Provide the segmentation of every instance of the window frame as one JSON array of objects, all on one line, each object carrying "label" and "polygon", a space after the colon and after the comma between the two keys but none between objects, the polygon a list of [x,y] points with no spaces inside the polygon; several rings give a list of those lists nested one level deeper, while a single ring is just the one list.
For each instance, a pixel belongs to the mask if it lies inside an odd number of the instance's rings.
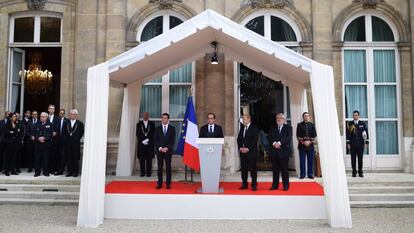
[{"label": "window frame", "polygon": [[164,32],[169,30],[170,15],[178,18],[184,22],[187,20],[185,17],[171,10],[160,10],[146,18],[145,19],[142,23],[138,26],[137,31],[136,41],[139,43],[143,43],[146,41],[141,41],[142,32],[149,22],[150,22],[154,19],[160,16],[163,16],[163,29],[161,34],[165,33]]},{"label": "window frame", "polygon": [[[32,12],[22,12],[16,13],[10,16],[9,21],[10,19],[9,30],[9,42],[8,40],[9,47],[34,47],[32,46],[41,47],[61,47],[63,38],[63,17],[61,13],[55,12],[46,12],[42,11],[38,12]],[[16,18],[23,18],[26,17],[34,17],[34,38],[33,42],[14,42],[14,27]],[[41,17],[51,17],[60,19],[60,42],[40,42],[41,21]]]},{"label": "window frame", "polygon": [[245,27],[248,22],[255,18],[262,16],[264,16],[264,37],[270,40],[271,40],[271,16],[277,17],[285,21],[292,28],[294,32],[296,37],[296,41],[274,41],[284,46],[289,47],[300,47],[300,46],[299,42],[302,41],[302,38],[299,27],[297,25],[288,15],[280,11],[277,11],[269,9],[261,9],[263,10],[258,10],[244,18],[240,23],[241,25]]},{"label": "window frame", "polygon": [[[359,118],[361,120],[368,123],[369,143],[368,154],[364,154],[364,158],[367,159],[371,170],[375,170],[378,168],[382,170],[389,168],[389,170],[395,170],[397,166],[401,169],[401,159],[402,143],[401,139],[402,133],[402,118],[401,99],[400,62],[398,50],[397,46],[387,46],[371,45],[378,42],[374,42],[368,43],[364,42],[365,46],[344,46],[342,49],[342,67],[344,67],[345,63],[344,57],[347,50],[365,50],[366,56],[366,74],[367,82],[357,83],[353,82],[347,83],[345,81],[345,70],[342,68],[342,113],[344,121],[343,128],[344,136],[346,131],[346,122],[347,122],[353,119],[346,116],[345,95],[345,87],[355,85],[363,85],[367,87],[367,109],[368,111],[367,118]],[[395,83],[375,83],[374,76],[374,66],[373,62],[375,50],[391,50],[395,51],[396,79]],[[375,111],[375,86],[379,85],[396,85],[396,94],[397,116],[396,118],[377,118]],[[378,154],[376,147],[376,121],[397,121],[397,140],[398,154]],[[345,153],[345,157],[350,157],[350,154]],[[346,153],[346,142],[343,148]],[[390,161],[394,159],[398,157],[397,161]],[[392,164],[387,167],[387,162]]]}]

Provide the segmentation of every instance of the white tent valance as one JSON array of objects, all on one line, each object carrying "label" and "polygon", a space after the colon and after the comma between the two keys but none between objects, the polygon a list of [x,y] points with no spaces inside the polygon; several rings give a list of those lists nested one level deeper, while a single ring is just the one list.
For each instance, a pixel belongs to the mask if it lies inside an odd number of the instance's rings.
[{"label": "white tent valance", "polygon": [[[89,68],[88,75],[86,125],[84,145],[82,173],[78,220],[78,226],[97,226],[103,221],[105,172],[107,130],[107,118],[108,104],[109,79],[117,81],[125,84],[118,156],[117,175],[123,175],[128,176],[132,174],[132,164],[135,152],[135,125],[138,120],[139,102],[141,85],[151,79],[199,58],[212,51],[210,44],[215,40],[219,45],[219,52],[223,53],[230,59],[241,62],[273,79],[282,81],[290,87],[292,120],[293,129],[301,119],[301,113],[307,110],[306,92],[305,85],[311,84],[322,169],[328,222],[333,227],[351,227],[352,223],[339,128],[335,100],[332,68],[314,61],[257,34],[221,15],[211,10],[207,10],[174,28],[102,64]],[[98,112],[101,117],[95,117]]]}]

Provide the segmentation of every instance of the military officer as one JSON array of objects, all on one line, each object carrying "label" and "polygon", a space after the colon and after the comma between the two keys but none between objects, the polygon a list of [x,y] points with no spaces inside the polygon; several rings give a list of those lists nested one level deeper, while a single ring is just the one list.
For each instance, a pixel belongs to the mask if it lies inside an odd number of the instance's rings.
[{"label": "military officer", "polygon": [[[307,112],[302,113],[303,121],[297,125],[296,135],[298,140],[298,145],[300,165],[300,179],[304,179],[306,174],[310,179],[314,179],[313,174],[313,170],[314,148],[314,143],[316,136],[316,130],[314,124],[310,120],[310,114]],[[306,159],[307,161],[307,173],[306,170]]]},{"label": "military officer", "polygon": [[353,121],[348,121],[347,126],[346,133],[347,147],[351,154],[352,174],[353,177],[356,177],[357,172],[356,165],[356,160],[358,157],[358,173],[359,177],[363,177],[363,153],[365,148],[367,148],[369,142],[368,131],[366,124],[363,121],[359,120],[360,115],[359,111],[353,111]]},{"label": "military officer", "polygon": [[53,124],[48,121],[48,115],[46,112],[42,112],[40,116],[40,122],[37,122],[34,128],[34,131],[31,138],[35,140],[35,172],[34,176],[37,177],[40,175],[42,168],[44,176],[49,176],[49,158],[51,146],[51,142],[54,130]]}]

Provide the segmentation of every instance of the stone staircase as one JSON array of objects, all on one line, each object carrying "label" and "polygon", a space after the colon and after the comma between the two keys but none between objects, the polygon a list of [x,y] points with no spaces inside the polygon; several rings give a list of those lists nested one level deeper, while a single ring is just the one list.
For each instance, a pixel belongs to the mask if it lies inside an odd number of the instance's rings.
[{"label": "stone staircase", "polygon": [[[80,178],[66,177],[62,176],[58,177],[40,177],[34,178],[32,174],[23,173],[18,176],[14,176],[6,177],[0,174],[0,204],[24,204],[47,205],[77,205],[79,196],[80,184]],[[348,175],[348,184],[351,207],[356,208],[373,208],[378,207],[401,208],[409,207],[414,208],[414,174],[394,173],[366,173],[364,178],[353,178]],[[239,174],[224,175],[226,180],[233,180],[233,175],[235,180],[239,180]],[[108,180],[115,180],[119,177],[109,176]],[[136,179],[136,177],[129,177],[129,179]]]},{"label": "stone staircase", "polygon": [[[380,177],[375,180],[368,178],[367,180],[355,178],[348,178],[348,187],[351,207],[356,208],[369,208],[380,207],[397,208],[414,207],[414,175],[400,173],[400,175],[397,174],[393,176],[401,176],[400,179],[385,179]],[[388,175],[380,174],[380,176],[386,176]]]},{"label": "stone staircase", "polygon": [[25,174],[23,173],[18,176],[11,176],[11,178],[0,177],[0,204],[15,204],[58,205],[77,205],[78,203],[80,184],[80,179],[71,177],[39,177],[35,178],[30,174]]}]

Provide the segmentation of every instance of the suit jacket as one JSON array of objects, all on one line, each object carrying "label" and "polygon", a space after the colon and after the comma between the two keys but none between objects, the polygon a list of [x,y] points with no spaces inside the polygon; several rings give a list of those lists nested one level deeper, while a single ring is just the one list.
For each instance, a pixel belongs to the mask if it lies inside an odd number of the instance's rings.
[{"label": "suit jacket", "polygon": [[161,125],[155,128],[154,137],[154,144],[157,155],[159,155],[164,154],[159,151],[160,146],[161,147],[166,147],[168,148],[167,155],[172,155],[173,153],[173,148],[175,141],[175,127],[170,124],[168,124],[167,132],[164,136],[163,129],[163,125]]},{"label": "suit jacket", "polygon": [[58,130],[60,126],[60,120],[59,116],[55,115],[54,114],[53,121],[50,121],[50,117],[49,116],[47,121],[50,122],[53,127],[53,133],[54,131],[57,135]]},{"label": "suit jacket", "polygon": [[76,120],[72,128],[71,123],[71,122],[72,121],[68,120],[62,129],[63,130],[62,135],[63,139],[65,144],[78,145],[80,145],[80,141],[84,134],[84,125],[82,121]]},{"label": "suit jacket", "polygon": [[63,135],[64,129],[67,123],[70,123],[70,120],[68,118],[64,117],[63,120],[62,129],[61,126],[61,119],[62,118],[58,117],[58,121],[56,125],[56,129],[57,137],[63,137]]},{"label": "suit jacket", "polygon": [[[39,121],[35,124],[34,128],[35,146],[41,148],[46,148],[51,146],[52,136],[54,131],[53,125],[48,121],[46,121],[43,125],[41,121]],[[39,137],[43,137],[45,138],[45,142],[43,143],[39,142],[38,139]]]},{"label": "suit jacket", "polygon": [[254,157],[258,156],[258,145],[259,131],[257,127],[251,123],[250,123],[249,127],[248,127],[244,137],[243,138],[243,134],[245,126],[243,124],[240,130],[237,139],[238,148],[240,149],[240,148],[244,147],[249,149],[249,152],[245,153],[244,154],[240,153],[240,156],[245,156]]},{"label": "suit jacket", "polygon": [[11,143],[21,143],[21,140],[22,136],[24,133],[19,125],[20,124],[16,122],[15,126],[12,125],[11,121],[7,121],[4,128],[4,139],[6,144]]},{"label": "suit jacket", "polygon": [[209,131],[209,125],[207,124],[205,125],[203,125],[200,129],[199,138],[224,138],[222,127],[220,125],[214,124],[213,132],[211,134]]},{"label": "suit jacket", "polygon": [[[280,134],[277,126],[272,127],[269,132],[268,136],[269,142],[271,145],[269,152],[270,156],[275,156],[281,158],[286,158],[291,156],[292,154],[292,127],[286,124],[283,124]],[[281,148],[277,149],[273,146],[274,141],[275,142],[280,142],[281,144]]]},{"label": "suit jacket", "polygon": [[[364,147],[364,144],[368,144],[369,143],[368,130],[366,125],[364,121],[359,120],[357,125],[353,122],[355,121],[349,121],[347,124],[346,132],[346,136],[347,144],[351,144],[351,147],[360,148]],[[364,130],[366,134],[366,140],[364,140],[363,134]]]},{"label": "suit jacket", "polygon": [[[136,135],[138,142],[138,156],[139,158],[143,158],[145,156],[150,156],[152,159],[154,156],[154,139],[155,123],[149,120],[146,128],[145,125],[143,121],[141,121],[137,123],[136,128]],[[145,145],[141,142],[146,139],[149,139],[148,144],[149,145]]]}]

